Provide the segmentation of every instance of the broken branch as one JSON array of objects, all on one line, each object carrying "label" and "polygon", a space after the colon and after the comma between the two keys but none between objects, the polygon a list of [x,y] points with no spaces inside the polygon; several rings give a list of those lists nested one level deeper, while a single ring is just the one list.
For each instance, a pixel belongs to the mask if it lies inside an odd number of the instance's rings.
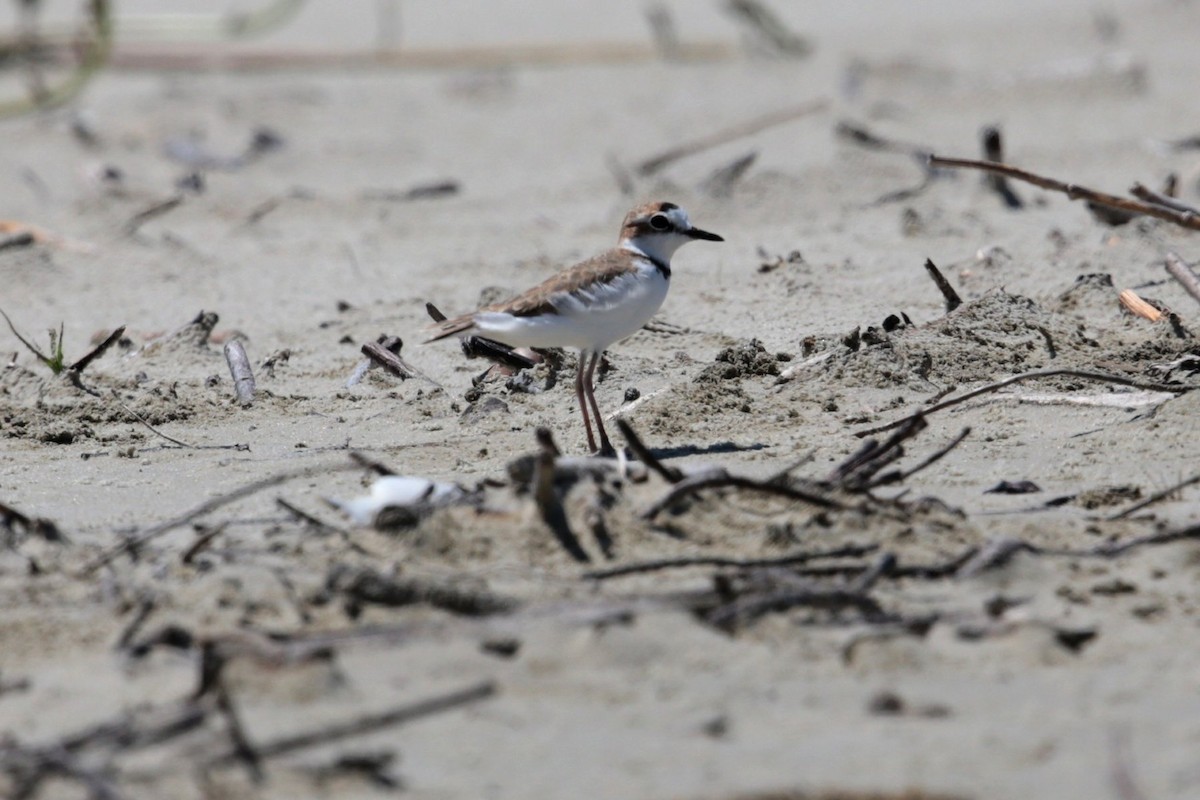
[{"label": "broken branch", "polygon": [[1071,200],[1084,200],[1101,206],[1135,214],[1142,214],[1162,219],[1193,230],[1200,230],[1200,217],[1190,212],[1182,212],[1174,209],[1108,194],[1082,186],[1063,182],[1005,164],[979,160],[944,157],[930,154],[928,163],[932,167],[977,169],[1023,181],[1047,190],[1063,193]]},{"label": "broken branch", "polygon": [[250,363],[241,340],[235,337],[224,344],[223,351],[229,367],[234,386],[237,403],[244,408],[248,407],[253,404],[255,389],[255,381]]},{"label": "broken branch", "polygon": [[963,301],[956,291],[933,262],[927,258],[924,266],[927,272],[943,296],[946,306],[946,313],[952,312],[961,305]]},{"label": "broken branch", "polygon": [[636,168],[637,173],[644,177],[650,176],[672,163],[686,157],[733,141],[753,135],[768,129],[812,114],[825,109],[829,103],[825,98],[767,114],[669,149],[643,161]]},{"label": "broken branch", "polygon": [[1051,369],[1023,373],[977,388],[957,397],[951,398],[919,411],[886,424],[854,432],[855,436],[860,438],[896,428],[909,422],[918,417],[928,415],[962,403],[973,398],[1028,380],[1059,376],[1067,376],[1128,386],[1133,388],[1179,394],[1190,391],[1192,387],[1146,382],[1120,376],[1074,369]]},{"label": "broken branch", "polygon": [[1168,252],[1166,259],[1166,270],[1196,301],[1200,303],[1200,280],[1190,265],[1174,252]]},{"label": "broken branch", "polygon": [[[331,725],[327,727],[277,739],[256,747],[256,754],[261,759],[273,758],[299,750],[377,731],[457,708],[489,698],[497,693],[497,685],[490,680],[468,688],[378,713],[365,715],[350,721]],[[214,765],[225,764],[239,759],[239,752],[233,747],[211,759]]]}]

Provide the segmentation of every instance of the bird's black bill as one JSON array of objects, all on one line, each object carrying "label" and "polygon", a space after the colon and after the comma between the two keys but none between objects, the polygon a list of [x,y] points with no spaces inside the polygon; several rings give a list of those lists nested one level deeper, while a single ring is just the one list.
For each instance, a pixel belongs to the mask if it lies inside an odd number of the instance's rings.
[{"label": "bird's black bill", "polygon": [[686,234],[689,238],[720,242],[724,241],[723,237],[717,234],[693,227],[686,232]]}]

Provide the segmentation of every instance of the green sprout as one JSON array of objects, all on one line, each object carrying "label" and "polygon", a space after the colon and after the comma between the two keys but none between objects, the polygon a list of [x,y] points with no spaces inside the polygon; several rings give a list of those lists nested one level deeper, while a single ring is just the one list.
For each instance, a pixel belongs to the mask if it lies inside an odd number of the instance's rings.
[{"label": "green sprout", "polygon": [[50,356],[43,352],[17,330],[6,313],[0,308],[0,314],[4,319],[10,330],[27,349],[56,375],[66,372],[74,373],[76,378],[90,363],[101,355],[124,334],[126,327],[122,326],[112,332],[103,342],[81,358],[70,365],[66,363],[63,343],[64,335],[64,327],[61,322],[58,331],[49,329],[50,348]]}]

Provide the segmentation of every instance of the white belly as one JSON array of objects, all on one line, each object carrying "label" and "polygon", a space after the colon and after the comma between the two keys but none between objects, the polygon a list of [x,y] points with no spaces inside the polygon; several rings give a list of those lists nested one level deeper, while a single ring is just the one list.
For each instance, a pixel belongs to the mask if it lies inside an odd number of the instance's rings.
[{"label": "white belly", "polygon": [[669,280],[656,269],[649,266],[606,283],[555,298],[551,301],[559,313],[520,317],[501,312],[480,312],[475,318],[474,333],[517,347],[558,347],[600,351],[640,330],[660,308],[667,294]]}]

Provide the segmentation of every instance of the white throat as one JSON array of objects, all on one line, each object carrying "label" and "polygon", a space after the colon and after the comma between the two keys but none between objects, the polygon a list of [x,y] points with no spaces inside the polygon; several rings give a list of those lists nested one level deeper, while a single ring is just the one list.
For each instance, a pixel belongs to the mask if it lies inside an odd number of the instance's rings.
[{"label": "white throat", "polygon": [[623,239],[620,246],[624,249],[644,256],[658,263],[669,267],[671,257],[678,248],[691,240],[687,236],[673,232],[649,234]]}]

